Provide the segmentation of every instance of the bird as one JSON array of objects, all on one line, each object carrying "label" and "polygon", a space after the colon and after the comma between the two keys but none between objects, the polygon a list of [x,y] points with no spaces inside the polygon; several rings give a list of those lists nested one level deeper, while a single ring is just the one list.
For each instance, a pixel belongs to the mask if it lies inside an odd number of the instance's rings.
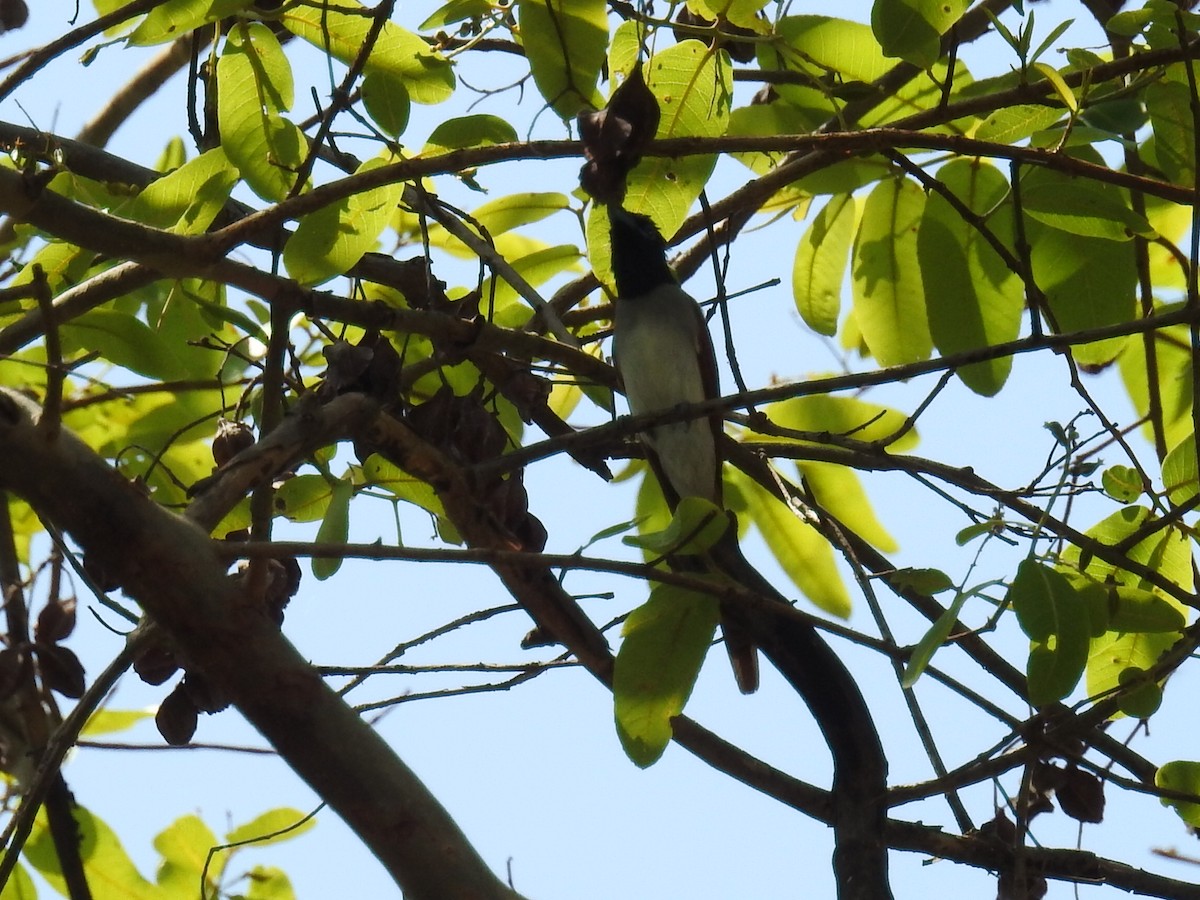
[{"label": "bird", "polygon": [[[710,335],[700,305],[680,286],[666,259],[666,242],[651,218],[609,203],[611,262],[615,284],[613,358],[622,380],[630,413],[636,415],[698,403],[720,396],[716,359]],[[672,511],[684,497],[699,497],[724,510],[721,445],[723,430],[721,415],[714,415],[654,426],[639,434],[648,461]],[[727,512],[731,524],[709,553],[709,563],[745,586],[783,600],[741,555],[732,514]],[[759,684],[758,653],[748,634],[724,616],[720,624],[739,690],[749,695]],[[695,568],[682,556],[671,560],[675,569]]]}]

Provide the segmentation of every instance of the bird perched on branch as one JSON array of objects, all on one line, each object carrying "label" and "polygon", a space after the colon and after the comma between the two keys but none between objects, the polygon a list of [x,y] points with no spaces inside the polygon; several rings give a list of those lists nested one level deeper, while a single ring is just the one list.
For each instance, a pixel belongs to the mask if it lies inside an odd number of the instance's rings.
[{"label": "bird perched on branch", "polygon": [[[614,359],[624,385],[630,412],[635,415],[698,403],[720,396],[713,344],[698,303],[680,287],[666,259],[666,243],[651,218],[609,204],[612,267],[617,291],[615,304]],[[721,416],[712,416],[654,426],[640,435],[649,462],[672,511],[684,497],[700,497],[723,509],[720,439],[723,431]],[[709,555],[718,570],[747,587],[783,600],[741,556],[732,514],[728,529]],[[723,617],[722,630],[739,689],[744,693],[754,693],[759,683],[757,651],[747,634]],[[689,568],[684,556],[671,560],[677,568]]]}]

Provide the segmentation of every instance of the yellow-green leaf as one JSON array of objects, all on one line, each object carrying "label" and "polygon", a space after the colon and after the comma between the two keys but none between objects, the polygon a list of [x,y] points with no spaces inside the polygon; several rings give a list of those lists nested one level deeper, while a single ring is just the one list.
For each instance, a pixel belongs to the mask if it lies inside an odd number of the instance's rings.
[{"label": "yellow-green leaf", "polygon": [[[333,483],[330,501],[316,537],[317,542],[323,544],[343,544],[347,541],[349,529],[349,508],[353,493],[353,484],[347,480],[338,480]],[[340,554],[322,557],[313,557],[311,563],[314,576],[319,580],[326,580],[337,572],[344,560]]]},{"label": "yellow-green leaf", "polygon": [[239,177],[237,170],[230,162],[221,148],[214,148],[155,181],[117,211],[121,216],[155,228],[166,229],[182,234],[198,234],[204,232],[222,209]]},{"label": "yellow-green leaf", "polygon": [[128,43],[137,46],[147,46],[174,40],[181,37],[205,24],[222,20],[254,4],[252,0],[170,0],[152,9],[127,38]]},{"label": "yellow-green leaf", "polygon": [[596,109],[604,105],[597,88],[597,82],[608,46],[607,6],[604,0],[516,0],[520,35],[535,83],[548,104],[565,120],[585,109]]},{"label": "yellow-green leaf", "polygon": [[858,475],[854,470],[834,463],[805,461],[797,463],[806,483],[817,502],[847,528],[883,552],[891,553],[899,549],[895,540],[888,532],[876,516]]},{"label": "yellow-green leaf", "polygon": [[885,56],[900,58],[922,68],[930,68],[941,56],[941,38],[963,14],[969,4],[961,0],[874,0],[871,16],[871,26]]},{"label": "yellow-green leaf", "polygon": [[238,843],[251,842],[256,846],[264,846],[280,843],[301,835],[315,827],[317,820],[300,810],[286,807],[270,810],[235,828],[226,835],[226,843]]},{"label": "yellow-green leaf", "polygon": [[1194,828],[1200,827],[1200,762],[1178,760],[1167,763],[1159,768],[1155,775],[1155,785],[1162,789],[1197,796],[1196,802],[1166,798],[1161,799],[1162,805],[1173,807],[1183,821]]},{"label": "yellow-green leaf", "polygon": [[153,712],[145,710],[121,710],[99,709],[90,716],[80,733],[81,737],[94,737],[98,735],[111,734],[127,730],[153,716]]},{"label": "yellow-green leaf", "polygon": [[[785,16],[776,26],[776,33],[794,53],[788,60],[796,68],[818,74],[822,69],[840,73],[849,80],[871,82],[883,75],[893,65],[883,54],[870,26],[861,23],[820,15]],[[818,68],[811,67],[814,62]]]},{"label": "yellow-green leaf", "polygon": [[1036,62],[1031,66],[1047,79],[1067,108],[1073,113],[1078,111],[1078,102],[1070,88],[1056,69],[1046,63]]},{"label": "yellow-green leaf", "polygon": [[[74,813],[80,837],[80,854],[87,862],[88,878],[91,885],[104,885],[104,893],[94,892],[95,900],[162,900],[162,891],[143,877],[124,850],[117,836],[108,825],[81,806],[75,806]],[[67,893],[53,840],[46,825],[45,812],[39,812],[33,831],[25,847],[24,860],[32,866],[64,897]]]},{"label": "yellow-green leaf", "polygon": [[[653,55],[644,68],[647,86],[659,102],[661,114],[656,137],[660,139],[686,137],[715,137],[723,134],[727,125],[732,97],[732,75],[727,54],[712,50],[698,41],[687,40]],[[677,158],[647,157],[629,174],[625,205],[630,209],[650,215],[668,238],[676,231],[703,188],[715,164],[714,155],[691,155]]]},{"label": "yellow-green leaf", "polygon": [[185,377],[187,372],[170,343],[134,316],[110,309],[95,309],[64,324],[60,329],[65,350],[69,352],[77,348],[92,351],[98,351],[106,361],[153,379],[168,380]]},{"label": "yellow-green leaf", "polygon": [[669,525],[662,530],[623,537],[623,543],[649,551],[650,557],[660,557],[672,554],[694,555],[707,551],[725,532],[730,525],[726,514],[711,502],[698,497],[689,496],[682,499],[673,514]]},{"label": "yellow-green leaf", "polygon": [[442,153],[448,150],[515,142],[518,138],[516,132],[510,123],[496,116],[476,114],[448,119],[437,126],[430,135],[421,154],[427,156]]},{"label": "yellow-green leaf", "polygon": [[[402,195],[403,184],[391,183],[363,191],[344,198],[305,216],[284,247],[283,259],[289,274],[302,285],[313,285],[349,271],[369,250],[373,249],[387,225]],[[384,166],[393,160],[388,155],[367,160],[355,171],[356,176]]]},{"label": "yellow-green leaf", "polygon": [[988,115],[978,127],[975,136],[981,140],[1002,143],[1014,143],[1053,125],[1064,117],[1062,110],[1051,107],[1030,105],[1018,105],[997,110]]},{"label": "yellow-green leaf", "polygon": [[[889,441],[887,446],[890,451],[899,452],[912,449],[918,442],[917,429],[910,429],[897,439],[893,440],[905,424],[907,417],[899,411],[877,404],[851,397],[826,394],[815,394],[772,403],[766,409],[771,421],[784,428],[804,432],[841,436],[862,442]],[[791,440],[764,436],[755,435],[755,440]]]},{"label": "yellow-green leaf", "polygon": [[511,194],[483,204],[473,211],[472,217],[492,238],[518,227],[542,220],[557,212],[570,208],[570,201],[566,195],[556,192],[525,192]]},{"label": "yellow-green leaf", "polygon": [[834,195],[815,217],[799,243],[793,268],[793,292],[797,309],[806,323],[818,333],[831,336],[837,332],[842,286],[850,249],[853,239],[856,216],[855,204],[852,194]]},{"label": "yellow-green leaf", "polygon": [[[388,20],[384,25],[365,62],[364,72],[368,76],[376,72],[388,73],[403,83],[411,100],[423,104],[439,103],[452,95],[456,81],[450,63],[419,36]],[[350,65],[359,57],[372,26],[372,11],[353,0],[340,0],[334,5],[289,5],[280,15],[281,23],[298,37],[331,54],[342,63]]]},{"label": "yellow-green leaf", "polygon": [[[932,340],[943,356],[1017,339],[1025,303],[1023,283],[985,238],[939,193],[931,192],[919,225],[918,252]],[[1012,232],[1012,206],[1000,203],[1009,191],[1007,180],[993,165],[975,160],[955,160],[938,169],[938,178],[961,203],[981,217],[986,216],[985,227],[1007,245]],[[1001,389],[1011,369],[1012,357],[1004,357],[958,368],[955,373],[970,389],[984,396],[992,396]]]},{"label": "yellow-green leaf", "polygon": [[0,900],[37,900],[38,894],[34,883],[26,868],[17,862],[10,877],[0,892]]},{"label": "yellow-green leaf", "polygon": [[300,166],[307,151],[306,139],[297,126],[278,114],[290,105],[292,88],[289,68],[284,79],[278,59],[287,65],[278,41],[267,27],[260,23],[239,23],[230,33],[218,63],[218,115],[223,147],[229,159],[239,170],[252,190],[265,200],[278,201],[287,196],[295,182],[295,170]]},{"label": "yellow-green leaf", "polygon": [[909,179],[898,178],[882,182],[873,189],[867,198],[854,250],[853,275],[854,316],[870,351],[883,366],[893,366],[928,358],[932,347],[917,249],[917,231],[925,205],[925,193]]},{"label": "yellow-green leaf", "polygon": [[781,566],[801,592],[817,607],[840,618],[847,618],[851,611],[851,599],[837,569],[832,548],[813,526],[802,520],[788,507],[738,471],[732,469],[727,476],[727,500],[730,507],[740,513],[744,513],[759,530],[768,546]]},{"label": "yellow-green leaf", "polygon": [[660,758],[672,736],[670,720],[683,710],[714,635],[718,620],[719,604],[714,597],[666,585],[657,585],[647,603],[630,613],[623,627],[624,638],[615,662],[613,681],[614,712],[618,735],[625,752],[636,765],[646,768]]},{"label": "yellow-green leaf", "polygon": [[387,134],[396,138],[405,131],[409,121],[411,106],[409,95],[403,80],[394,73],[382,70],[377,70],[368,73],[364,79],[361,91],[364,105],[372,120]]},{"label": "yellow-green leaf", "polygon": [[1192,500],[1200,490],[1200,470],[1198,470],[1195,438],[1194,434],[1190,434],[1172,449],[1164,460],[1162,467],[1163,486],[1172,504],[1182,505]]},{"label": "yellow-green leaf", "polygon": [[[1136,268],[1132,243],[1083,236],[1041,224],[1031,215],[1026,230],[1032,246],[1031,258],[1034,277],[1046,296],[1059,330],[1066,333],[1097,328],[1131,320],[1135,316]],[[1127,345],[1141,341],[1140,336],[1134,341],[1124,338],[1114,338],[1071,347],[1079,363],[1099,365],[1109,362]],[[1046,203],[1053,203],[1052,197],[1046,196]]]}]

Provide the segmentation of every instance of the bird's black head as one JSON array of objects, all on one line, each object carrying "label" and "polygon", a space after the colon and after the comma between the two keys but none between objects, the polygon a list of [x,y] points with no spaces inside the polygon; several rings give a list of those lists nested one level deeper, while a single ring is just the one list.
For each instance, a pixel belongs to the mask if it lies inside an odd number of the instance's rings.
[{"label": "bird's black head", "polygon": [[609,205],[608,209],[611,245],[611,260],[618,296],[627,299],[633,299],[665,284],[675,284],[675,278],[666,260],[666,243],[652,220],[644,215],[632,213],[618,206]]}]

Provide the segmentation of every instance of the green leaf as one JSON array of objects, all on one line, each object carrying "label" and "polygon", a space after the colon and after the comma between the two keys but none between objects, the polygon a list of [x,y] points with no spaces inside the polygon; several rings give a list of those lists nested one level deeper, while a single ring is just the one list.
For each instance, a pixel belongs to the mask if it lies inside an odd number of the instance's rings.
[{"label": "green leaf", "polygon": [[882,366],[892,366],[923,360],[929,356],[932,347],[917,248],[918,226],[925,207],[925,193],[909,179],[898,178],[882,182],[873,189],[867,198],[855,246],[852,279],[855,318],[868,348]]},{"label": "green leaf", "polygon": [[[209,851],[219,843],[216,837],[198,816],[191,814],[179,818],[155,837],[153,843],[163,860],[158,869],[157,878],[160,887],[181,891],[190,889],[191,893],[199,893],[200,876],[204,871]],[[216,853],[208,867],[206,886],[208,890],[215,890],[229,856],[227,851]]]},{"label": "green leaf", "polygon": [[851,194],[833,196],[815,217],[799,243],[793,268],[793,292],[797,309],[804,321],[818,333],[831,336],[837,332],[842,286],[855,226],[855,202]]},{"label": "green leaf", "polygon": [[722,510],[712,503],[702,498],[690,496],[682,499],[676,509],[667,528],[657,531],[626,536],[622,543],[644,549],[656,558],[672,554],[694,555],[703,553],[715,544],[729,527],[729,520]]},{"label": "green leaf", "polygon": [[[389,74],[404,84],[411,101],[423,104],[436,104],[452,96],[456,81],[451,64],[416,34],[388,21],[384,25],[365,62],[364,73],[368,76],[377,72]],[[280,15],[280,21],[292,33],[349,66],[356,60],[363,48],[372,26],[372,10],[352,0],[339,0],[335,5],[288,5]]]},{"label": "green leaf", "polygon": [[[725,133],[732,99],[732,74],[727,54],[714,51],[697,41],[687,40],[651,56],[644,69],[647,85],[658,101],[661,115],[656,135],[657,139],[691,137],[716,137]],[[716,156],[709,154],[675,158],[647,157],[629,174],[625,204],[629,209],[649,214],[667,237],[675,232],[698,197],[714,167]]]},{"label": "green leaf", "polygon": [[812,526],[801,519],[788,507],[738,471],[731,470],[726,481],[727,504],[734,511],[745,514],[758,529],[771,552],[792,581],[814,605],[834,616],[848,619],[852,606],[850,596],[841,578],[829,542]]},{"label": "green leaf", "polygon": [[1045,77],[1068,109],[1073,113],[1078,111],[1078,101],[1064,79],[1054,67],[1044,63],[1033,63],[1031,67]]},{"label": "green leaf", "polygon": [[378,70],[368,73],[364,79],[361,91],[364,105],[368,114],[384,133],[396,138],[406,130],[409,121],[411,106],[409,95],[403,80],[391,72]]},{"label": "green leaf", "polygon": [[274,867],[254,866],[247,875],[249,887],[244,900],[294,900],[295,894],[289,879],[283,871]]},{"label": "green leaf", "polygon": [[624,638],[615,661],[613,681],[614,711],[618,736],[627,755],[638,767],[648,767],[660,758],[672,736],[671,718],[681,713],[694,685],[718,623],[719,603],[714,597],[665,585],[657,585],[648,601],[629,615],[623,627]]},{"label": "green leaf", "polygon": [[[302,285],[313,285],[349,271],[370,250],[374,248],[381,234],[387,226],[401,198],[404,186],[400,183],[391,183],[363,191],[337,201],[303,217],[294,233],[284,246],[283,259],[289,274]],[[384,166],[393,161],[390,154],[365,161],[354,173],[359,175]]]},{"label": "green leaf", "polygon": [[[769,404],[765,410],[772,422],[784,428],[798,431],[842,436],[862,442],[888,441],[888,450],[899,452],[914,448],[919,441],[916,429],[909,429],[900,439],[892,440],[905,425],[907,417],[899,411],[853,397],[822,394],[793,398]],[[776,438],[766,435],[755,435],[756,441],[793,440]]]},{"label": "green leaf", "polygon": [[[317,533],[316,542],[324,544],[345,544],[348,538],[349,528],[349,507],[354,491],[352,482],[339,479],[333,483],[329,505]],[[313,557],[311,564],[314,577],[320,580],[326,580],[337,572],[344,560],[339,554],[326,557]]]},{"label": "green leaf", "polygon": [[969,594],[964,592],[956,595],[952,603],[935,621],[915,647],[905,668],[901,681],[901,687],[908,688],[913,686],[928,666],[934,654],[947,640],[954,625]]},{"label": "green leaf", "polygon": [[223,56],[232,53],[233,57],[244,55],[243,63],[252,69],[258,100],[263,108],[271,112],[283,112],[289,110],[294,102],[294,81],[290,63],[278,39],[268,26],[260,22],[240,22],[230,31]]},{"label": "green leaf", "polygon": [[226,835],[226,843],[239,844],[250,842],[259,847],[281,843],[299,836],[311,830],[316,824],[316,816],[306,818],[306,813],[297,809],[284,807],[270,810],[235,828]]},{"label": "green leaf", "polygon": [[900,58],[922,68],[930,68],[941,56],[941,38],[964,13],[968,5],[964,0],[874,0],[871,17],[871,26],[885,56]]},{"label": "green leaf", "polygon": [[1141,477],[1136,470],[1130,467],[1121,465],[1114,465],[1105,470],[1102,476],[1102,485],[1105,492],[1111,497],[1121,503],[1132,503],[1144,492]]},{"label": "green leaf", "polygon": [[947,574],[940,570],[928,568],[905,568],[894,571],[887,579],[889,585],[899,589],[906,589],[915,591],[926,596],[931,596],[954,588],[954,583]]},{"label": "green leaf", "polygon": [[540,221],[559,211],[571,208],[567,195],[556,192],[525,192],[511,194],[483,204],[473,211],[472,218],[493,237],[503,234],[518,227]]},{"label": "green leaf", "polygon": [[1111,631],[1125,633],[1135,632],[1139,633],[1180,632],[1186,624],[1186,617],[1177,605],[1152,592],[1125,585],[1109,588],[1108,594],[1109,606],[1109,627]]},{"label": "green leaf", "polygon": [[899,549],[898,545],[876,516],[858,475],[853,469],[837,464],[818,461],[801,461],[797,464],[809,489],[818,503],[851,531],[883,552],[892,553]]},{"label": "green leaf", "polygon": [[332,488],[329,482],[323,475],[308,473],[289,478],[277,489],[275,497],[275,511],[294,522],[304,522],[315,521],[324,517],[332,495]]},{"label": "green leaf", "polygon": [[1154,157],[1168,180],[1183,187],[1192,187],[1195,183],[1196,161],[1194,157],[1194,121],[1191,106],[1191,91],[1186,84],[1174,80],[1162,79],[1147,86],[1144,95],[1146,109],[1149,114],[1154,134]]},{"label": "green leaf", "polygon": [[776,33],[793,53],[785,57],[790,67],[813,74],[819,74],[821,70],[838,72],[847,79],[870,83],[883,75],[893,65],[883,54],[870,26],[860,23],[819,15],[786,16],[776,25]]},{"label": "green leaf", "polygon": [[1193,828],[1200,827],[1200,762],[1176,760],[1159,767],[1155,775],[1155,785],[1163,789],[1197,796],[1197,801],[1188,801],[1161,797],[1162,804],[1173,808],[1183,821]]},{"label": "green leaf", "polygon": [[1022,208],[1029,216],[1045,224],[1079,236],[1117,241],[1128,241],[1135,235],[1151,239],[1157,236],[1154,230],[1144,218],[1131,210],[1119,190],[1111,186],[1067,177],[1045,172],[1039,177],[1026,179],[1022,185]]},{"label": "green leaf", "polygon": [[[1027,235],[1032,246],[1031,259],[1034,277],[1046,296],[1059,330],[1064,333],[1086,330],[1129,321],[1135,316],[1136,271],[1132,242],[1119,242],[1074,234],[1030,220],[1027,226]],[[1072,347],[1072,353],[1081,364],[1101,365],[1111,361],[1123,347],[1140,341],[1114,338]],[[1048,194],[1045,202],[1052,203]]]},{"label": "green leaf", "polygon": [[488,14],[492,7],[489,0],[449,0],[421,23],[418,27],[418,31],[429,31],[441,28],[467,20],[480,18]]},{"label": "green leaf", "polygon": [[1171,450],[1163,462],[1162,475],[1164,488],[1172,504],[1182,505],[1192,500],[1200,489],[1200,472],[1197,465],[1196,444],[1194,435],[1189,435]]},{"label": "green leaf", "polygon": [[[771,102],[739,107],[731,111],[726,134],[731,137],[739,136],[748,137],[771,136],[785,134],[799,134],[814,131],[827,117],[825,110],[815,111],[801,109],[789,102]],[[787,153],[782,151],[763,152],[738,152],[730,155],[757,174],[766,174],[787,158]]]},{"label": "green leaf", "polygon": [[[1174,527],[1152,529],[1151,534],[1128,550],[1130,560],[1155,568],[1167,580],[1190,591],[1193,583],[1189,541],[1184,533]],[[1149,510],[1140,506],[1128,506],[1112,514],[1086,531],[1087,535],[1105,544],[1117,545],[1146,525],[1151,515]],[[1146,587],[1138,576],[1093,556],[1089,560],[1085,570],[1094,580],[1102,582],[1112,580],[1120,584]],[[1064,562],[1078,563],[1080,556],[1078,548],[1068,545],[1062,556]]]},{"label": "green leaf", "polygon": [[[116,834],[101,820],[82,807],[76,805],[74,812],[80,838],[80,854],[87,864],[88,879],[93,888],[93,900],[162,900],[162,891],[142,877],[122,847]],[[39,812],[33,831],[25,847],[24,859],[63,896],[68,896],[53,841],[46,824],[44,812]]]},{"label": "green leaf", "polygon": [[1140,9],[1120,11],[1109,18],[1105,25],[1105,29],[1115,35],[1131,38],[1139,34],[1154,18],[1154,11],[1147,6]]},{"label": "green leaf", "polygon": [[60,327],[64,349],[71,351],[78,349],[98,351],[106,361],[153,379],[166,381],[186,377],[187,371],[177,358],[173,346],[136,317],[109,309],[95,309]]},{"label": "green leaf", "polygon": [[1007,595],[1007,601],[1016,612],[1020,626],[1032,642],[1027,671],[1030,704],[1039,707],[1063,699],[1075,689],[1087,663],[1090,637],[1089,618],[1083,600],[1070,581],[1062,574],[1031,559],[1022,560]]},{"label": "green leaf", "polygon": [[167,229],[180,234],[199,234],[204,232],[223,208],[240,175],[221,148],[214,148],[155,181],[116,212],[123,217],[156,228]]},{"label": "green leaf", "polygon": [[[1025,304],[1023,283],[977,229],[965,221],[949,201],[937,192],[931,192],[922,215],[918,237],[918,254],[932,340],[941,354],[948,355],[1017,339]],[[961,203],[984,220],[984,226],[1006,245],[1013,231],[1011,206],[1003,201],[1009,190],[1007,179],[992,165],[979,161],[955,160],[939,168],[938,178]],[[1012,358],[1008,356],[958,368],[955,373],[970,389],[983,396],[993,396],[1001,389],[1011,370]]]},{"label": "green leaf", "polygon": [[239,170],[253,191],[267,201],[279,201],[287,196],[295,182],[295,170],[300,166],[307,151],[306,138],[294,124],[278,115],[280,111],[290,107],[292,88],[290,68],[278,42],[268,27],[260,23],[239,23],[229,34],[217,66],[218,88],[218,117],[223,147],[229,159]]},{"label": "green leaf", "polygon": [[1018,105],[1000,109],[990,113],[979,126],[975,135],[978,139],[992,142],[1012,144],[1053,125],[1063,118],[1063,110],[1041,105]]},{"label": "green leaf", "polygon": [[129,36],[127,40],[130,45],[147,46],[174,40],[181,37],[205,24],[221,20],[253,5],[253,0],[167,0],[169,1],[151,10]]},{"label": "green leaf", "polygon": [[518,138],[515,130],[506,120],[490,115],[470,115],[449,119],[439,124],[430,135],[422,151],[422,155],[435,155],[451,150],[516,142]]},{"label": "green leaf", "polygon": [[15,866],[8,880],[0,892],[0,900],[37,900],[37,891],[34,883],[26,868],[18,862]]},{"label": "green leaf", "polygon": [[520,35],[534,80],[540,93],[559,116],[566,120],[585,109],[597,109],[605,105],[596,87],[608,46],[607,6],[604,0],[516,0]]},{"label": "green leaf", "polygon": [[415,478],[377,454],[372,454],[362,465],[360,470],[362,482],[389,492],[398,499],[415,505],[436,517],[445,526],[445,510],[439,498],[428,482]]},{"label": "green leaf", "polygon": [[[1155,330],[1152,335],[1155,364],[1152,371],[1147,359],[1145,342],[1139,337],[1125,343],[1117,361],[1125,387],[1137,414],[1136,419],[1145,421],[1142,433],[1148,441],[1155,441],[1153,426],[1148,420],[1150,408],[1149,377],[1154,377],[1166,445],[1172,448],[1193,436],[1190,339],[1187,325],[1179,325]],[[1181,303],[1156,307],[1155,315],[1180,309]]]},{"label": "green leaf", "polygon": [[[1117,697],[1120,713],[1137,718],[1146,718],[1156,711],[1161,701],[1161,688],[1157,684],[1142,680],[1145,672],[1151,668],[1162,654],[1172,646],[1178,638],[1178,632],[1146,633],[1119,633],[1111,632],[1092,641],[1087,670],[1087,689],[1090,696],[1097,696],[1121,689]],[[1126,686],[1132,681],[1141,681],[1131,690]]]}]

